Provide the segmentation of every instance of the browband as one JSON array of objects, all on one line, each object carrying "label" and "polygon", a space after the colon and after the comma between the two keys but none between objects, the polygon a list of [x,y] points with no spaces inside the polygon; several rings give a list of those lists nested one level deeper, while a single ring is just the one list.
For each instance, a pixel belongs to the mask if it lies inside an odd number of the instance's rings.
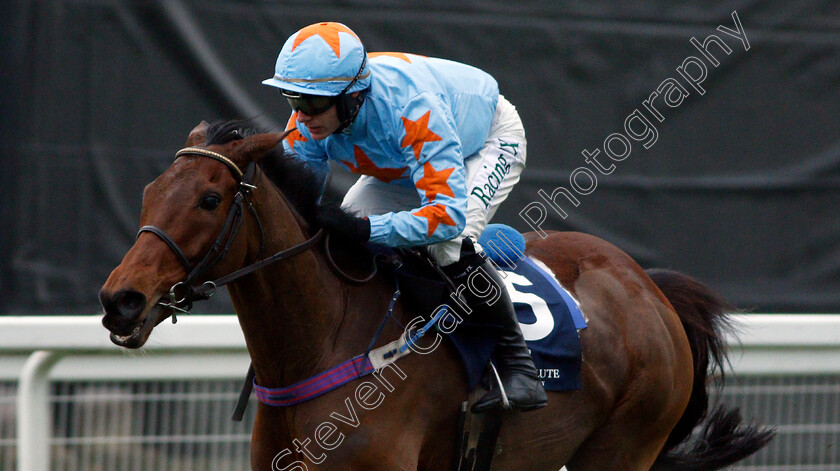
[{"label": "browband", "polygon": [[226,164],[231,170],[237,178],[237,180],[242,181],[243,173],[239,168],[231,159],[223,155],[204,148],[196,147],[187,147],[180,150],[176,153],[176,158],[177,158],[183,155],[199,155],[211,158]]}]

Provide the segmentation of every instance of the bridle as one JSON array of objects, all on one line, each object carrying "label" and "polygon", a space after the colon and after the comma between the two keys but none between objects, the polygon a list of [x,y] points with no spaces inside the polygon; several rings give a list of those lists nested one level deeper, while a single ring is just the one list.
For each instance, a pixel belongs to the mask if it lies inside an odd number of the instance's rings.
[{"label": "bridle", "polygon": [[270,264],[286,259],[310,249],[324,237],[325,232],[322,228],[315,235],[303,242],[212,281],[206,281],[198,286],[194,286],[194,282],[224,257],[232,245],[242,225],[245,206],[254,217],[260,230],[260,254],[264,246],[264,236],[260,219],[249,197],[257,187],[252,184],[256,171],[256,163],[250,162],[244,173],[229,157],[200,147],[187,147],[176,152],[176,159],[187,154],[211,158],[225,164],[238,182],[238,189],[220,232],[210,249],[197,264],[193,265],[176,242],[161,228],[151,225],[142,226],[137,233],[137,239],[144,232],[152,233],[165,242],[179,260],[186,272],[186,278],[171,287],[167,298],[162,298],[157,304],[173,310],[172,317],[174,324],[177,320],[174,311],[189,313],[194,301],[209,299],[219,287],[234,281]]}]

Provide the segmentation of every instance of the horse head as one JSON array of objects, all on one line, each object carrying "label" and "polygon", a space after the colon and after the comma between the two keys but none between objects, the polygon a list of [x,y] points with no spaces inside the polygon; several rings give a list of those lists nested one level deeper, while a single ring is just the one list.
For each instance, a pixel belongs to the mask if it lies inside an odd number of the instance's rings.
[{"label": "horse head", "polygon": [[238,123],[213,127],[202,121],[189,135],[186,144],[168,169],[144,189],[140,221],[141,228],[133,245],[110,275],[99,293],[99,298],[104,310],[103,325],[111,332],[110,339],[117,345],[129,348],[138,348],[145,344],[152,330],[156,325],[191,303],[193,286],[235,270],[243,265],[247,256],[260,246],[260,231],[250,230],[238,231],[240,227],[260,224],[248,212],[250,186],[247,173],[254,163],[279,144],[286,134],[282,133],[259,134],[244,133]]}]

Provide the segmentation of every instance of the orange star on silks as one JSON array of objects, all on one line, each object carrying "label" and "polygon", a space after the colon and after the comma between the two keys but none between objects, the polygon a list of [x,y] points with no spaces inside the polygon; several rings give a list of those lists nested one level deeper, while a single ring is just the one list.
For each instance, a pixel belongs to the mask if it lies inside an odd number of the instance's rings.
[{"label": "orange star on silks", "polygon": [[446,211],[446,206],[441,204],[425,206],[416,212],[410,214],[420,217],[425,217],[428,222],[428,235],[430,238],[437,228],[440,223],[450,226],[456,226],[456,224],[451,218]]},{"label": "orange star on silks", "polygon": [[[296,129],[290,133],[286,136],[285,140],[293,150],[296,141],[308,142],[308,139],[303,136],[298,129]],[[286,130],[296,127],[298,113],[294,112],[291,116],[286,126]]]},{"label": "orange star on silks", "polygon": [[347,166],[351,172],[372,176],[384,182],[388,183],[394,180],[401,178],[408,168],[407,166],[399,168],[394,168],[380,167],[376,166],[364,152],[359,147],[354,145],[354,154],[358,167],[351,162],[343,160],[340,161]]},{"label": "orange star on silks", "polygon": [[416,182],[416,188],[425,190],[426,197],[429,201],[433,201],[438,194],[444,194],[454,198],[454,194],[451,188],[446,182],[455,169],[451,168],[436,171],[430,162],[424,163],[424,176]]},{"label": "orange star on silks", "polygon": [[405,117],[401,117],[404,127],[406,131],[406,135],[401,142],[401,147],[405,147],[411,145],[413,149],[415,157],[418,161],[424,142],[441,141],[443,139],[427,128],[431,111],[427,111],[424,115],[414,121],[410,120]]},{"label": "orange star on silks", "polygon": [[398,52],[372,52],[367,54],[369,58],[373,58],[381,56],[386,56],[398,58],[408,63],[412,63],[410,59],[406,53]]},{"label": "orange star on silks", "polygon": [[300,30],[292,46],[292,51],[305,40],[313,36],[319,36],[332,48],[336,55],[336,57],[340,57],[340,47],[339,32],[344,32],[352,35],[358,39],[358,37],[348,28],[342,24],[331,22],[324,22],[311,25]]}]

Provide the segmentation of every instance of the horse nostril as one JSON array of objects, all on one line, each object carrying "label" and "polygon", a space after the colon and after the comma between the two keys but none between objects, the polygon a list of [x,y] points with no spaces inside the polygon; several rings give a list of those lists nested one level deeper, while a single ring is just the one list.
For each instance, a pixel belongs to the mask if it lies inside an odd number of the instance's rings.
[{"label": "horse nostril", "polygon": [[145,307],[146,301],[146,296],[139,292],[130,290],[125,290],[112,294],[103,290],[100,293],[99,298],[106,314],[104,321],[107,324],[115,322],[132,321],[142,313]]},{"label": "horse nostril", "polygon": [[135,318],[143,312],[146,302],[146,297],[141,293],[134,291],[124,291],[117,294],[115,298],[115,304],[118,314],[127,318]]}]

